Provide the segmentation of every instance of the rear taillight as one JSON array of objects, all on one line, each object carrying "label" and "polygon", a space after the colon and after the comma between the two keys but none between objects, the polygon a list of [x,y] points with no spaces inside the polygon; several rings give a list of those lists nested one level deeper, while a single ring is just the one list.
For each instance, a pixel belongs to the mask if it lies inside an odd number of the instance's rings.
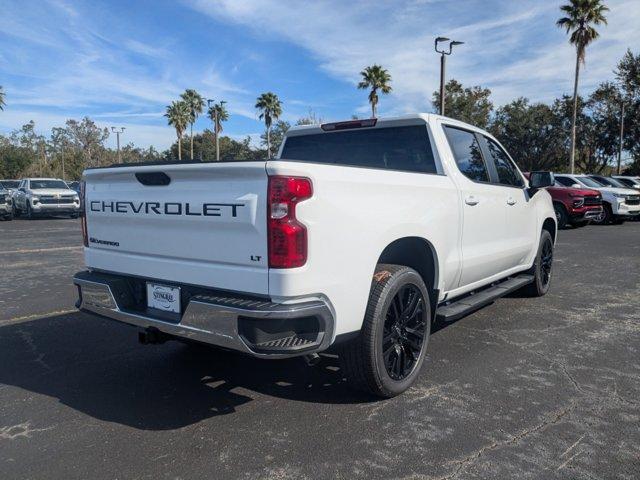
[{"label": "rear taillight", "polygon": [[85,202],[86,192],[86,185],[85,181],[81,181],[80,184],[79,194],[80,202],[80,216],[83,241],[84,246],[88,248],[88,236],[86,214]]},{"label": "rear taillight", "polygon": [[299,267],[305,264],[307,259],[307,228],[296,219],[296,204],[311,197],[313,193],[311,179],[299,177],[270,176],[268,183],[268,204],[267,211],[269,268],[292,268]]}]

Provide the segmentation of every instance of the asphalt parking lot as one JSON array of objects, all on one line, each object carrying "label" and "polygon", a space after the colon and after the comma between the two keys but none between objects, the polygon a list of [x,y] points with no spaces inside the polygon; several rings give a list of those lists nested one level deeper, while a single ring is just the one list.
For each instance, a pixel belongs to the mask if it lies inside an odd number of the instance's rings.
[{"label": "asphalt parking lot", "polygon": [[506,298],[451,325],[438,327],[431,339],[427,361],[417,385],[401,397],[377,402],[350,391],[341,377],[336,357],[326,356],[317,367],[307,367],[301,360],[261,361],[174,342],[151,346],[138,345],[134,328],[74,312],[75,292],[70,276],[82,268],[81,238],[77,219],[0,222],[0,478],[175,478],[293,478],[439,478],[640,479],[640,223],[560,231],[556,252],[554,278],[550,293],[542,299]]}]

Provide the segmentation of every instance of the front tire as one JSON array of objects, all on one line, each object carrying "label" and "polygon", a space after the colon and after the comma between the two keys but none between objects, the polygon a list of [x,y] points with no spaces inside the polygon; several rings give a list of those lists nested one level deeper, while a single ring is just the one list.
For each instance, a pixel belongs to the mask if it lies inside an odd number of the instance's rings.
[{"label": "front tire", "polygon": [[612,221],[613,215],[612,209],[610,205],[604,202],[602,212],[599,216],[594,218],[594,223],[601,225],[607,225]]},{"label": "front tire", "polygon": [[26,205],[25,212],[25,216],[27,219],[31,219],[33,218],[33,214],[31,206],[29,202],[27,200]]},{"label": "front tire", "polygon": [[383,398],[390,398],[400,394],[410,387],[418,376],[426,354],[432,316],[429,292],[420,275],[413,269],[401,265],[379,264],[374,274],[368,303],[362,329],[358,337],[342,346],[339,351],[343,372],[353,387]]},{"label": "front tire", "polygon": [[552,273],[553,253],[554,248],[552,236],[547,230],[543,230],[540,237],[539,246],[534,265],[530,271],[534,276],[534,281],[523,288],[523,293],[531,297],[539,297],[543,296],[548,292],[550,285]]},{"label": "front tire", "polygon": [[568,215],[564,206],[562,205],[554,204],[554,209],[557,221],[558,229],[564,229],[569,221]]}]

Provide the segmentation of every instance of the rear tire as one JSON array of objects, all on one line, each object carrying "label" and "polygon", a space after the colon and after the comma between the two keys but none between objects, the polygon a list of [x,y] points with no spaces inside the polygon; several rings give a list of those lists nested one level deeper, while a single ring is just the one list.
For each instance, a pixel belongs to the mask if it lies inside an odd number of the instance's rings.
[{"label": "rear tire", "polygon": [[554,209],[557,221],[558,229],[564,229],[569,221],[568,215],[564,206],[554,203]]},{"label": "rear tire", "polygon": [[411,386],[419,374],[425,357],[430,331],[432,314],[429,292],[420,275],[414,270],[405,266],[385,264],[379,264],[374,274],[364,321],[359,336],[341,346],[338,351],[345,376],[353,387],[380,397],[389,398],[398,395]]},{"label": "rear tire", "polygon": [[553,241],[551,235],[547,230],[543,230],[540,239],[539,246],[534,264],[529,273],[534,275],[534,281],[522,288],[522,292],[529,297],[540,297],[545,295],[549,290],[552,273],[553,251]]}]

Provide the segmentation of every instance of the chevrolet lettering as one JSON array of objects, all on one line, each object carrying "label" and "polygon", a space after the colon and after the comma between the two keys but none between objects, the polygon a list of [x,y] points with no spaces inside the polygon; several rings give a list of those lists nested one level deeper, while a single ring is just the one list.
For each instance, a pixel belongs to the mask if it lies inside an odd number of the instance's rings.
[{"label": "chevrolet lettering", "polygon": [[122,201],[103,201],[94,200],[89,202],[91,212],[105,212],[127,214],[183,215],[192,216],[206,216],[219,217],[223,216],[238,217],[238,209],[245,206],[243,203],[205,203],[193,205],[189,203],[173,202],[144,202]]}]

